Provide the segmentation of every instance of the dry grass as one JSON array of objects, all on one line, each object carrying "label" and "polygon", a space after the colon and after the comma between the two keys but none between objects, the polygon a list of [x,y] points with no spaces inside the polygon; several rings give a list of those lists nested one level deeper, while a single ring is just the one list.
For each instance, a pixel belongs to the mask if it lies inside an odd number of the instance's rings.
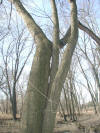
[{"label": "dry grass", "polygon": [[[66,123],[62,122],[63,124],[60,123],[56,125],[55,132],[56,133],[64,133],[66,131],[70,131],[72,133],[85,133],[83,132],[91,133],[89,132],[94,133],[95,128],[97,130],[99,131],[96,133],[100,133],[100,116],[99,114],[95,115],[93,110],[89,110],[87,111],[81,112],[83,113],[79,116],[78,117],[78,121],[73,123],[71,121],[67,122]],[[62,121],[62,118],[59,117],[59,115],[57,115],[57,119],[58,121]],[[91,131],[92,130],[94,131]]]},{"label": "dry grass", "polygon": [[[10,114],[0,113],[0,119],[7,120],[13,119],[13,118],[12,114]],[[19,118],[20,118],[20,115],[18,113],[16,117]]]},{"label": "dry grass", "polygon": [[[20,128],[20,122],[18,121],[15,122],[13,119],[12,115],[10,114],[4,114],[0,113],[0,133],[18,133],[18,132]],[[18,118],[19,118],[18,114],[17,117]]]},{"label": "dry grass", "polygon": [[[74,123],[70,121],[69,122],[65,122],[64,123],[63,118],[60,117],[58,113],[56,122],[59,121],[61,121],[57,123],[55,129],[54,128],[54,133],[63,133],[67,132],[76,133],[82,133],[83,129],[93,128],[93,130],[96,126],[96,128],[100,127],[100,115],[94,115],[92,111],[90,111],[82,113],[80,117],[78,117],[78,122],[74,122]],[[20,123],[19,121],[15,122],[12,118],[12,115],[10,114],[6,115],[8,114],[0,114],[0,133],[18,133],[18,132],[20,128]],[[17,117],[19,117],[18,115]]]}]

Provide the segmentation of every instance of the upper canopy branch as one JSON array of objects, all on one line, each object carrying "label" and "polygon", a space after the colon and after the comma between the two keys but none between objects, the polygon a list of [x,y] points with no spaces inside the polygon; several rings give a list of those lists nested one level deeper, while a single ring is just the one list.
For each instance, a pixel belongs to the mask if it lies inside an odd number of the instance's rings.
[{"label": "upper canopy branch", "polygon": [[24,7],[21,2],[20,0],[8,0],[13,3],[17,11],[23,19],[27,26],[31,34],[35,41],[35,43],[37,43],[41,41],[46,40],[47,42],[48,39],[47,38],[40,27],[37,25],[32,17]]},{"label": "upper canopy branch", "polygon": [[[60,46],[61,48],[67,44],[65,43],[69,43],[69,41],[73,40],[73,39],[78,37],[75,36],[78,35],[74,33],[77,32],[77,27],[75,22],[77,21],[75,20],[77,17],[78,16],[74,14],[77,14],[77,11],[76,0],[68,0],[70,4],[71,8],[71,25],[67,31],[65,35],[60,41]],[[62,46],[61,47],[61,45],[62,45]],[[73,38],[73,37],[74,37],[74,38]]]},{"label": "upper canopy branch", "polygon": [[79,20],[78,27],[85,32],[90,36],[91,36],[92,39],[96,41],[96,42],[100,47],[100,38],[92,31],[88,28],[89,27],[84,26]]},{"label": "upper canopy branch", "polygon": [[78,36],[78,24],[77,15],[77,11],[76,0],[70,0],[71,2],[70,1],[71,11],[71,29],[70,27],[71,31],[71,34],[69,40],[68,38],[68,43],[72,43],[73,44],[73,39],[75,42],[74,43],[77,42]]},{"label": "upper canopy branch", "polygon": [[[70,32],[71,30],[70,34],[70,38],[68,39],[68,43],[69,43],[68,47],[66,47],[63,58],[62,59],[61,63],[59,67],[53,83],[52,86],[51,94],[51,98],[53,101],[57,101],[58,103],[59,99],[61,93],[62,87],[66,78],[71,62],[72,57],[74,50],[75,49],[78,37],[78,28],[77,13],[77,6],[75,1],[70,3],[71,9],[71,26],[70,30],[71,28]],[[56,93],[56,98],[55,96]]]},{"label": "upper canopy branch", "polygon": [[49,89],[48,98],[50,95],[51,87],[53,82],[58,69],[59,63],[59,23],[57,9],[55,0],[50,0],[51,2],[52,15],[53,21],[53,40],[52,55],[51,69],[50,76],[50,82]]},{"label": "upper canopy branch", "polygon": [[[64,83],[70,66],[73,53],[76,46],[77,41],[78,37],[78,33],[77,18],[77,7],[75,2],[71,2],[70,4],[71,8],[71,35],[69,40],[68,41],[69,44],[68,47],[66,47],[64,54],[64,55],[60,64],[54,80],[52,84],[50,96],[50,101],[52,102],[52,106],[50,102],[48,102],[45,112],[44,118],[43,125],[42,133],[51,133],[53,132],[54,124],[55,121],[54,121],[56,114],[57,109],[59,101],[62,88]],[[48,124],[48,121],[50,121],[50,124]],[[49,112],[49,110],[51,111],[53,112]],[[52,107],[52,111],[51,109]]]},{"label": "upper canopy branch", "polygon": [[53,41],[54,45],[58,45],[59,37],[59,23],[57,11],[55,0],[51,0],[52,13],[53,23],[54,27],[53,28]]},{"label": "upper canopy branch", "polygon": [[[79,20],[78,23],[78,28],[82,30],[88,34],[95,42],[96,40],[96,42],[100,47],[100,38],[91,30],[87,27],[83,25]],[[63,48],[63,46],[65,46],[68,42],[68,40],[71,34],[71,28],[70,26],[66,33],[64,37],[59,41],[61,41],[60,45],[62,45],[59,47]]]}]

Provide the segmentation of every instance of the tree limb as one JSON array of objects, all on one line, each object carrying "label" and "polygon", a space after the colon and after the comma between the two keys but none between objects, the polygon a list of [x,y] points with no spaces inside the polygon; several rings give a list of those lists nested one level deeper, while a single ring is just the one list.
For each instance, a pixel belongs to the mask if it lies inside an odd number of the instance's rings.
[{"label": "tree limb", "polygon": [[17,11],[23,19],[27,26],[36,44],[38,44],[38,42],[42,41],[42,43],[45,39],[47,42],[48,39],[47,38],[40,27],[37,25],[32,17],[24,7],[20,1],[21,0],[10,0],[8,1],[12,2],[15,7]]},{"label": "tree limb", "polygon": [[[74,50],[75,49],[78,37],[78,30],[77,15],[77,7],[75,2],[72,2],[70,3],[71,7],[71,35],[69,39],[68,40],[68,46],[65,50],[64,56],[60,65],[54,81],[52,88],[55,88],[53,91],[53,93],[51,97],[55,94],[54,93],[54,90],[57,91],[56,94],[57,92],[60,93],[61,90],[59,89],[62,89],[62,86],[64,82],[68,72],[70,66],[71,60]],[[60,90],[58,91],[56,90]]]},{"label": "tree limb", "polygon": [[66,47],[64,55],[61,63],[59,67],[56,75],[52,85],[52,88],[50,96],[50,101],[52,102],[48,102],[47,109],[46,107],[44,118],[43,128],[42,132],[45,133],[52,133],[53,131],[55,120],[56,113],[59,101],[62,88],[64,83],[70,66],[73,53],[76,46],[77,41],[78,37],[78,33],[77,16],[77,8],[76,3],[75,1],[70,3],[71,9],[71,35],[69,39],[68,40],[68,47]]},{"label": "tree limb", "polygon": [[58,69],[59,61],[59,23],[57,11],[55,0],[51,0],[52,13],[53,21],[53,44],[52,59],[51,69],[50,78],[50,83],[48,96],[49,96],[52,84]]},{"label": "tree limb", "polygon": [[[79,20],[78,23],[78,28],[82,30],[88,34],[100,47],[100,38],[92,31],[87,27],[83,25]],[[71,29],[70,26],[66,33],[64,37],[60,40],[60,45],[59,43],[60,47],[61,48],[62,48],[68,43],[68,39],[69,39],[71,32],[70,34],[71,30]]]},{"label": "tree limb", "polygon": [[53,21],[53,26],[54,24],[53,31],[53,39],[54,45],[58,45],[59,35],[59,23],[57,10],[55,0],[51,0],[52,13]]},{"label": "tree limb", "polygon": [[92,39],[96,41],[96,42],[100,47],[100,38],[92,31],[88,28],[89,27],[84,26],[79,20],[78,27],[85,32],[90,36],[91,36]]}]

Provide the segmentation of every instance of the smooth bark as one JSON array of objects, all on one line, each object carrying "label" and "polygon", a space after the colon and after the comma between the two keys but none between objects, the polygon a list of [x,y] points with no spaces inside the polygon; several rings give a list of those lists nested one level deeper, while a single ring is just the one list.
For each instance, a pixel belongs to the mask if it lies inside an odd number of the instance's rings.
[{"label": "smooth bark", "polygon": [[26,96],[24,104],[24,107],[22,119],[22,128],[21,133],[41,133],[42,131],[42,126],[44,113],[45,105],[47,100],[46,93],[47,95],[48,84],[48,80],[50,69],[50,65],[51,49],[47,46],[49,46],[48,42],[45,43],[39,46],[38,47],[35,54],[34,59],[31,70],[28,84]]},{"label": "smooth bark", "polygon": [[[57,11],[55,1],[51,0],[53,16],[54,29],[53,34],[53,42],[51,43],[47,38],[39,26],[37,25],[32,17],[23,6],[20,0],[11,0],[14,5],[17,11],[23,19],[31,34],[33,38],[36,45],[36,51],[33,62],[30,74],[29,79],[27,90],[24,102],[24,106],[22,120],[22,126],[21,133],[53,133],[53,129],[55,124],[55,118],[58,105],[59,104],[60,94],[64,83],[70,66],[73,53],[75,49],[78,37],[78,31],[77,14],[77,10],[76,1],[74,0],[72,1],[70,0],[71,12],[71,33],[69,38],[68,39],[68,46],[66,47],[64,55],[61,63],[58,67],[59,61],[59,40],[59,25]],[[50,74],[50,60],[52,56],[52,63],[51,68],[52,74]],[[49,84],[50,86],[50,97],[48,100],[47,93],[48,95]],[[48,80],[50,76],[51,81],[48,85]]]},{"label": "smooth bark", "polygon": [[52,59],[51,65],[50,80],[49,88],[48,97],[49,98],[51,91],[52,84],[53,82],[58,69],[59,63],[59,24],[58,15],[57,11],[56,4],[55,0],[50,0],[52,9],[52,13],[53,25],[53,42],[52,53],[52,57],[51,61]]},{"label": "smooth bark", "polygon": [[42,133],[52,133],[55,125],[55,119],[58,105],[60,98],[61,91],[64,83],[70,66],[73,53],[76,46],[77,41],[78,37],[78,33],[77,16],[77,10],[76,1],[70,3],[71,9],[71,35],[68,41],[68,47],[66,47],[64,55],[61,63],[59,67],[53,83],[52,86],[52,88],[49,101],[50,101],[52,102],[48,102],[47,109],[46,107],[45,113],[43,126],[43,130]]}]

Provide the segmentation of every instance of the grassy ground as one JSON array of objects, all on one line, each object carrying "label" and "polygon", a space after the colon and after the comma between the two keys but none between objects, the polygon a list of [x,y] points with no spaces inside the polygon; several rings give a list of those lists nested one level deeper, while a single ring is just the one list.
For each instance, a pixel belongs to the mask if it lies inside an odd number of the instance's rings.
[{"label": "grassy ground", "polygon": [[[91,133],[89,132],[94,133],[100,133],[100,115],[94,115],[93,113],[87,112],[86,113],[82,113],[81,116],[78,117],[78,121],[76,122],[70,122],[72,121],[64,122],[63,120],[58,114],[56,122],[57,123],[55,129],[54,128],[54,133],[86,133],[84,132]],[[12,120],[12,116],[10,114],[8,115],[4,114],[0,114],[0,133],[18,133],[18,132],[20,128],[20,123],[19,121],[15,122],[16,121]]]}]

